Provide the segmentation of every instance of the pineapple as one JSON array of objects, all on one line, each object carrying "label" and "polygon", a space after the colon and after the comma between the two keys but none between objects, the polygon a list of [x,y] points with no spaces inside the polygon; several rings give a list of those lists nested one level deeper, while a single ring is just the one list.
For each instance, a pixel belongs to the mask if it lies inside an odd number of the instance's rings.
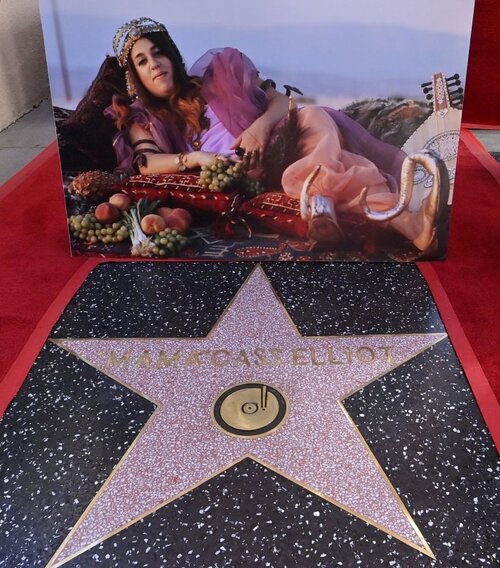
[{"label": "pineapple", "polygon": [[93,171],[84,172],[76,177],[70,184],[69,187],[70,191],[84,198],[100,199],[108,197],[111,191],[112,186],[120,181],[119,177],[111,173],[104,171],[95,170]]}]

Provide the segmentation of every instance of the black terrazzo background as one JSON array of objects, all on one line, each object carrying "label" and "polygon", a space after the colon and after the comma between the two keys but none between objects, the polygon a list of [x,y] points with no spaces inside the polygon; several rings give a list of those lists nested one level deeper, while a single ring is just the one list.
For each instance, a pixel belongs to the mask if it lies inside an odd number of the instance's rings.
[{"label": "black terrazzo background", "polygon": [[[389,566],[389,560],[403,558],[409,562],[408,566],[431,566],[430,562],[422,561],[421,554],[314,495],[305,491],[286,479],[247,459],[168,506],[84,554],[68,564],[68,568],[83,568],[95,564],[101,566],[130,566],[135,560],[139,566],[198,567],[272,567]],[[376,555],[367,551],[378,548]]]},{"label": "black terrazzo background", "polygon": [[[137,265],[133,263],[110,263],[101,265],[94,270],[68,307],[52,332],[52,337],[126,337],[205,336],[256,264],[250,263],[141,263]],[[269,263],[261,265],[302,333],[306,335],[346,335],[353,334],[442,332],[444,328],[424,280],[417,268],[410,264],[306,263]]]},{"label": "black terrazzo background", "polygon": [[303,335],[350,335],[392,333],[424,333],[445,331],[438,313],[425,281],[415,265],[403,264],[314,263],[310,264],[270,263],[263,266],[278,294]]},{"label": "black terrazzo background", "polygon": [[477,568],[484,566],[497,566],[500,540],[498,521],[500,508],[500,467],[497,454],[451,344],[445,339],[403,366],[366,387],[344,402],[346,407],[404,502],[409,505],[409,510],[437,558],[430,566],[455,567],[467,566]]},{"label": "black terrazzo background", "polygon": [[[347,400],[346,406],[398,490],[438,558],[436,562],[248,459],[67,564],[69,566],[300,567],[360,566],[433,567],[496,566],[495,545],[499,541],[494,523],[498,511],[498,464],[496,454],[456,358],[446,339]],[[0,425],[3,467],[22,464],[18,480],[10,472],[2,490],[7,501],[15,500],[15,514],[10,508],[0,522],[0,566],[43,566],[81,511],[71,501],[76,494],[82,509],[152,410],[150,404],[51,345],[41,355],[19,396]],[[214,264],[127,263],[101,265],[89,278],[54,329],[54,337],[178,336],[205,335],[253,267],[249,264]],[[265,270],[301,332],[308,335],[336,334],[438,332],[444,329],[420,273],[413,265],[365,264],[264,264]],[[75,436],[57,425],[81,406],[81,418],[73,423],[96,437],[75,452]],[[61,464],[43,458],[43,441],[35,435],[50,430]],[[59,468],[72,468],[66,484],[49,484]],[[33,522],[29,520],[32,508],[37,511],[47,505],[58,517],[36,514]],[[42,445],[39,456],[27,440],[20,442],[25,431],[33,433],[32,441]],[[46,397],[46,385],[55,377],[54,394]],[[116,442],[116,453],[108,451]]]},{"label": "black terrazzo background", "polygon": [[141,263],[107,263],[99,266],[93,271],[67,308],[52,332],[52,337],[132,337],[205,336],[251,271],[253,265],[246,263],[227,264],[223,263]]},{"label": "black terrazzo background", "polygon": [[41,352],[19,394],[14,400],[0,423],[0,566],[7,568],[45,566],[72,526],[79,517],[154,410],[154,405],[52,344],[48,342]]}]

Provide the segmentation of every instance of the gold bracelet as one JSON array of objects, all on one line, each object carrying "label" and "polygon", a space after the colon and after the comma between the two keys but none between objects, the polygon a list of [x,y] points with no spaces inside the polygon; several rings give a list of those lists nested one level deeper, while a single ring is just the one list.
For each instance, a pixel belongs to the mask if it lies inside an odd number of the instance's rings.
[{"label": "gold bracelet", "polygon": [[177,156],[177,167],[178,171],[185,171],[187,168],[187,163],[186,165],[187,159],[187,154],[180,152]]}]

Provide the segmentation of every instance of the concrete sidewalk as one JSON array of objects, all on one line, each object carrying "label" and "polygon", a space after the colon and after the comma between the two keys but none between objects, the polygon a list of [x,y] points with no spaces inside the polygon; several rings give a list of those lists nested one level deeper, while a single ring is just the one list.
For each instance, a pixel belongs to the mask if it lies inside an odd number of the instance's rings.
[{"label": "concrete sidewalk", "polygon": [[0,191],[3,184],[27,164],[54,140],[56,136],[52,108],[50,100],[45,100],[40,105],[0,132]]}]

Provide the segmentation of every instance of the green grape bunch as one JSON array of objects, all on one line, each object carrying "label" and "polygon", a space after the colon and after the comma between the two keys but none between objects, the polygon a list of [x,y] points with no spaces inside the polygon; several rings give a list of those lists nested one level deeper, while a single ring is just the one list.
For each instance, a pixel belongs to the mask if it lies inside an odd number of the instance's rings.
[{"label": "green grape bunch", "polygon": [[221,192],[225,189],[238,184],[243,177],[242,165],[231,161],[227,159],[216,158],[207,165],[202,166],[200,174],[200,186],[214,192]]},{"label": "green grape bunch", "polygon": [[257,195],[263,192],[264,189],[260,181],[247,175],[245,172],[242,164],[238,162],[234,162],[228,159],[215,158],[208,165],[202,166],[200,174],[199,183],[202,188],[215,192],[221,192],[228,188],[234,188],[238,187],[251,195]]},{"label": "green grape bunch", "polygon": [[261,182],[257,179],[249,176],[245,176],[242,186],[243,190],[247,193],[253,196],[259,195],[265,191],[264,187]]},{"label": "green grape bunch", "polygon": [[68,227],[74,237],[88,244],[96,244],[100,243],[108,245],[125,241],[129,238],[129,231],[124,221],[122,220],[112,223],[99,223],[93,214],[88,213],[83,215],[73,215],[68,218]]},{"label": "green grape bunch", "polygon": [[154,236],[152,240],[154,247],[151,251],[154,257],[166,257],[174,255],[186,247],[188,239],[184,234],[179,231],[174,229],[166,228]]}]

